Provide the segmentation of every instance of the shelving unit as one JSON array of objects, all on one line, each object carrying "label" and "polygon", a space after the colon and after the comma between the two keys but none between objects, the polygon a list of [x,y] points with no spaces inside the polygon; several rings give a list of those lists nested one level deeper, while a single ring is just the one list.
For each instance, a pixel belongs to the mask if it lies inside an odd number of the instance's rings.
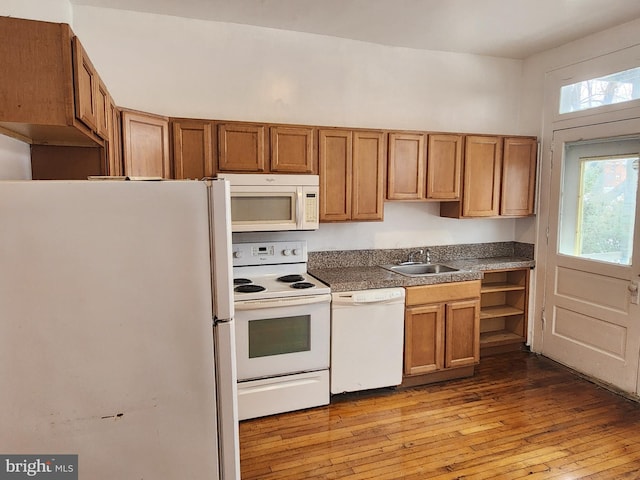
[{"label": "shelving unit", "polygon": [[490,354],[519,349],[526,342],[529,268],[489,271],[485,272],[481,287],[480,338],[481,357]]}]

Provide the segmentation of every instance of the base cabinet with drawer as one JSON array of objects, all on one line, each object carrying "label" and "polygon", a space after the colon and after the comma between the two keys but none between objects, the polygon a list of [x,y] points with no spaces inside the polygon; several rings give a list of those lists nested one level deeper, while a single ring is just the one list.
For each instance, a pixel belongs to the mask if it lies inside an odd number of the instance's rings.
[{"label": "base cabinet with drawer", "polygon": [[465,281],[431,285],[406,287],[404,367],[403,386],[410,386],[469,376],[473,375],[475,365],[479,362],[480,281]]}]

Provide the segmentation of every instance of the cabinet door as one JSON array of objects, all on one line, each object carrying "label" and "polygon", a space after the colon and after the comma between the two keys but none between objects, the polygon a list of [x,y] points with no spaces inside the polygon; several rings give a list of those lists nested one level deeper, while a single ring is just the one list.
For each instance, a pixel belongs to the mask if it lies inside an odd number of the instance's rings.
[{"label": "cabinet door", "polygon": [[97,132],[97,113],[98,77],[94,68],[86,52],[77,37],[73,37],[74,82],[75,100],[75,107],[76,117],[80,120],[92,130]]},{"label": "cabinet door", "polygon": [[111,103],[109,94],[103,82],[98,78],[97,84],[96,105],[96,131],[99,136],[106,140],[109,138],[109,124],[111,119],[110,104]]},{"label": "cabinet door", "polygon": [[121,122],[120,112],[111,99],[109,100],[109,114],[110,118],[109,125],[109,133],[108,140],[106,144],[108,164],[108,175],[115,176],[119,176],[123,175],[122,155]]},{"label": "cabinet door", "polygon": [[122,111],[122,131],[124,174],[128,176],[158,177],[171,178],[169,146],[169,126],[167,118],[140,112]]},{"label": "cabinet door", "polygon": [[271,138],[271,171],[282,173],[314,173],[316,170],[315,144],[314,140],[315,129],[308,127],[291,127],[279,126],[270,128]]},{"label": "cabinet door", "polygon": [[526,138],[510,137],[504,139],[504,149],[502,171],[502,181],[500,214],[507,216],[523,216],[532,215],[534,210],[534,201],[537,157],[537,140],[533,138]]},{"label": "cabinet door", "polygon": [[352,134],[350,130],[331,129],[331,130],[319,130],[319,158],[320,190],[320,221],[343,221],[351,219],[352,183]]},{"label": "cabinet door", "polygon": [[413,375],[433,372],[444,368],[444,326],[445,304],[435,304],[410,308],[406,309],[405,328],[404,375]]},{"label": "cabinet door", "polygon": [[415,200],[424,199],[425,179],[424,134],[396,133],[389,133],[388,182],[387,199],[392,200]]},{"label": "cabinet door", "polygon": [[261,125],[241,124],[219,124],[218,129],[218,171],[225,171],[248,172],[265,172],[267,164],[267,153],[265,149],[265,126]]},{"label": "cabinet door", "polygon": [[186,121],[181,121],[172,123],[173,131],[173,148],[174,174],[176,179],[201,179],[205,177],[210,177],[214,175],[214,166],[212,150],[212,126],[210,122]]},{"label": "cabinet door", "polygon": [[459,199],[460,195],[461,175],[462,167],[462,143],[463,137],[460,135],[434,134],[428,136],[427,161],[427,192],[426,196],[428,199],[449,200]]},{"label": "cabinet door", "polygon": [[385,165],[384,134],[380,132],[371,132],[355,131],[353,135],[353,162],[352,171],[353,175],[352,206],[351,220],[383,220],[383,205],[384,195]]},{"label": "cabinet door", "polygon": [[464,176],[463,195],[463,216],[470,217],[478,217],[497,216],[499,212],[501,166],[502,150],[500,137],[492,136],[467,136],[465,142]]},{"label": "cabinet door", "polygon": [[479,331],[480,303],[479,299],[449,302],[446,307],[445,364],[446,368],[473,365],[479,362]]}]

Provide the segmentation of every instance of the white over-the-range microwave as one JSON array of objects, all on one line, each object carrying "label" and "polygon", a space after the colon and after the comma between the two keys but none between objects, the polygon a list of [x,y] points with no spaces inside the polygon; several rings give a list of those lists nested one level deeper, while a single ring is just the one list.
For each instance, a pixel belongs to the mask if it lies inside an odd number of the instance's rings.
[{"label": "white over-the-range microwave", "polygon": [[229,179],[231,195],[231,220],[233,232],[277,231],[300,230],[314,230],[319,228],[319,175],[275,174],[223,174],[217,174],[217,178]]}]

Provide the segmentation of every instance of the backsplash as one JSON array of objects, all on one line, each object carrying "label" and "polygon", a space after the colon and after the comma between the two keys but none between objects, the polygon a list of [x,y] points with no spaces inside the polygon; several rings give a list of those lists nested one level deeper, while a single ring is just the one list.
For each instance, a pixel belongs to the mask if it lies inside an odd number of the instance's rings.
[{"label": "backsplash", "polygon": [[[362,266],[373,266],[377,265],[399,263],[407,260],[411,252],[429,249],[431,262],[438,263],[453,260],[501,257],[515,257],[527,259],[534,259],[534,245],[520,242],[494,242],[490,243],[431,246],[396,249],[376,249],[308,252],[308,269]],[[424,257],[415,254],[415,261],[423,261]]]}]

